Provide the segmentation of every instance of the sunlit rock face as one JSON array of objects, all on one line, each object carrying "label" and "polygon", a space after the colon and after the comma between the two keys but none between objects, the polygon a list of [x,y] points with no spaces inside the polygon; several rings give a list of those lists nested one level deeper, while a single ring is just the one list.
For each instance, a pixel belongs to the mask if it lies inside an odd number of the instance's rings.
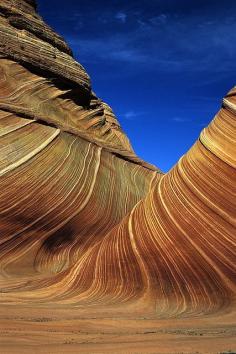
[{"label": "sunlit rock face", "polygon": [[99,99],[91,88],[90,79],[84,68],[74,60],[70,49],[63,39],[44,23],[36,11],[35,1],[1,0],[0,7],[0,238],[1,295],[0,301],[4,304],[79,305],[93,306],[112,305],[143,312],[148,311],[160,317],[165,317],[233,311],[235,300],[236,257],[235,253],[236,147],[235,141],[236,89],[232,89],[223,100],[223,106],[209,126],[202,131],[199,139],[193,146],[167,174],[137,157],[110,107]]}]

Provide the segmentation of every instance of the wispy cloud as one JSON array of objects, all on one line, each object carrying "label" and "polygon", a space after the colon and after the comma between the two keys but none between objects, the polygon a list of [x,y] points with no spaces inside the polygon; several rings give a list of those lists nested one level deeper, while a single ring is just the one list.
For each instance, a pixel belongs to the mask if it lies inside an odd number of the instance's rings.
[{"label": "wispy cloud", "polygon": [[149,21],[152,25],[155,25],[166,24],[168,16],[165,14],[161,14],[157,16],[155,16],[150,18]]},{"label": "wispy cloud", "polygon": [[182,117],[173,117],[172,121],[178,123],[185,123],[190,122],[190,120],[186,118]]},{"label": "wispy cloud", "polygon": [[158,65],[160,70],[177,71],[187,70],[202,71],[206,70],[223,72],[235,69],[235,60],[236,51],[232,43],[235,43],[236,24],[232,27],[220,25],[221,29],[212,28],[211,31],[202,29],[198,31],[185,25],[171,24],[167,30],[157,32],[155,31],[137,29],[128,33],[121,33],[109,35],[105,38],[82,39],[78,39],[77,46],[83,54],[90,56],[93,55],[98,59],[110,58],[114,60],[126,61],[131,63],[135,62],[144,63],[148,65],[154,64]]},{"label": "wispy cloud", "polygon": [[144,112],[138,112],[131,110],[132,111],[127,111],[127,112],[121,115],[123,117],[128,120],[134,120],[136,118],[144,115]]},{"label": "wispy cloud", "polygon": [[107,37],[105,41],[101,38],[91,39],[80,39],[70,38],[68,42],[76,52],[78,50],[79,55],[85,62],[88,61],[88,62],[109,60],[130,63],[139,63],[146,62],[147,58],[147,55],[141,51],[130,44],[129,43],[129,38],[124,38],[122,34],[121,36],[111,36]]},{"label": "wispy cloud", "polygon": [[197,126],[201,128],[203,128],[208,125],[208,123],[203,121],[203,120],[196,116],[196,118],[195,119],[187,118],[188,117],[175,116],[177,117],[173,117],[172,122],[182,125],[192,125]]},{"label": "wispy cloud", "polygon": [[[89,23],[93,25],[94,21],[98,21],[100,25],[101,31],[93,33],[92,30],[84,32],[78,29],[78,37],[74,36],[69,39],[69,44],[73,47],[75,54],[79,54],[79,60],[84,63],[89,62],[106,62],[110,65],[119,63],[130,65],[130,67],[135,64],[139,65],[139,69],[136,65],[137,70],[151,70],[155,67],[156,72],[167,72],[180,73],[211,72],[216,74],[207,80],[212,80],[229,73],[235,69],[236,48],[233,44],[236,40],[236,23],[231,15],[217,22],[212,18],[205,18],[198,14],[178,15],[166,13],[160,13],[155,16],[145,15],[139,12],[132,13],[124,10],[112,14],[108,11],[102,14],[92,14],[90,18],[83,18],[84,23]],[[76,28],[81,27],[79,20]],[[119,24],[126,24],[124,32],[124,27]]]},{"label": "wispy cloud", "polygon": [[116,18],[119,22],[124,23],[126,22],[127,18],[127,14],[123,12],[119,12],[115,14],[115,20]]}]

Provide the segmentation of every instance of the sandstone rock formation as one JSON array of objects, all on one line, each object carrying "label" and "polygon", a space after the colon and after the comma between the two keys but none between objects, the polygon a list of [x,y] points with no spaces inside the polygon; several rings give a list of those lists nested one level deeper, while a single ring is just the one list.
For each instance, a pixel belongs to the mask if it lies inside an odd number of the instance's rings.
[{"label": "sandstone rock formation", "polygon": [[236,128],[236,88],[232,89],[224,98],[222,107],[209,126],[202,131],[199,139],[181,160],[166,174],[137,157],[111,109],[92,92],[89,76],[81,65],[74,60],[70,49],[63,39],[47,26],[36,12],[36,3],[31,0],[1,0],[0,9],[0,231],[1,304],[10,304],[57,306],[123,306],[129,311],[149,312],[160,318],[187,315],[225,313],[234,312],[236,288],[235,220],[236,166],[235,138]]}]

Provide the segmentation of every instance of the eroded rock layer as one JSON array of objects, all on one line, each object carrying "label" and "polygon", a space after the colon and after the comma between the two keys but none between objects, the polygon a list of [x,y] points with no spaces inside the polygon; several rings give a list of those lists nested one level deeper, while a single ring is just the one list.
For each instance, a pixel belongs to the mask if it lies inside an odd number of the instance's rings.
[{"label": "eroded rock layer", "polygon": [[235,141],[236,89],[232,89],[224,99],[222,108],[207,128],[203,129],[199,139],[181,160],[165,175],[156,168],[137,157],[110,107],[99,99],[91,90],[89,77],[82,66],[73,59],[71,52],[64,40],[50,29],[36,13],[34,1],[3,0],[0,7],[0,231],[1,303],[16,303],[65,304],[71,305],[134,304],[162,316],[198,313],[210,313],[233,308],[235,301],[236,256],[235,251],[235,226],[236,146]]}]

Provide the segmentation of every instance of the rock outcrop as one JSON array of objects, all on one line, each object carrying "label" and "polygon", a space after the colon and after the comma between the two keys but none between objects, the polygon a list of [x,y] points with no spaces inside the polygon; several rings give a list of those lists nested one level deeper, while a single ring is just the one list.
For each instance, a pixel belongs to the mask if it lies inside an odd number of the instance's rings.
[{"label": "rock outcrop", "polygon": [[160,316],[167,317],[185,314],[213,313],[219,311],[234,311],[236,284],[235,224],[236,150],[236,88],[232,89],[224,98],[222,107],[209,126],[202,131],[199,139],[193,146],[167,174],[137,157],[110,107],[99,99],[92,91],[89,77],[84,68],[74,60],[70,49],[63,39],[47,26],[36,12],[36,2],[28,0],[2,0],[0,7],[0,232],[1,303],[84,305],[119,304],[147,309]]}]

